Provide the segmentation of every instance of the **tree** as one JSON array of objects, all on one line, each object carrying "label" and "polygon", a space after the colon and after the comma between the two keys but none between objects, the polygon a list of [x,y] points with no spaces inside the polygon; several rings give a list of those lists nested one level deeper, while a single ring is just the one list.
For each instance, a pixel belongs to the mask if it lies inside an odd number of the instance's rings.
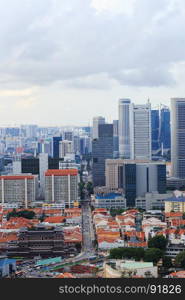
[{"label": "tree", "polygon": [[143,248],[115,248],[110,250],[110,258],[113,259],[119,259],[126,258],[130,259],[132,258],[138,261],[144,258],[144,254],[145,252]]},{"label": "tree", "polygon": [[86,186],[89,196],[90,195],[94,193],[93,185],[92,182],[88,182],[87,184],[87,188]]},{"label": "tree", "polygon": [[20,218],[20,217],[28,219],[32,219],[35,218],[35,212],[33,211],[25,210],[19,211],[17,212],[14,208],[11,213],[10,211],[7,215],[7,220],[8,220],[13,217]]},{"label": "tree", "polygon": [[154,248],[150,248],[145,251],[144,260],[146,262],[150,262],[157,263],[163,256],[163,251],[159,250],[161,249]]},{"label": "tree", "polygon": [[178,255],[177,255],[175,260],[175,264],[179,266],[180,264],[180,267],[185,268],[185,251],[180,252]]},{"label": "tree", "polygon": [[148,243],[148,247],[151,248],[157,248],[161,250],[165,250],[166,248],[167,243],[167,239],[162,235],[158,235],[154,237],[149,239]]},{"label": "tree", "polygon": [[167,256],[164,256],[163,259],[163,267],[167,268],[171,268],[173,266],[171,258]]}]

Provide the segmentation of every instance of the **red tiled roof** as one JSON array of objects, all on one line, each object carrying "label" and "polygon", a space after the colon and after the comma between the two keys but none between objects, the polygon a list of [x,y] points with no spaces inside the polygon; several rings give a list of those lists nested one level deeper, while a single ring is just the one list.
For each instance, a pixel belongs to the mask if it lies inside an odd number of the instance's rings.
[{"label": "red tiled roof", "polygon": [[8,175],[6,176],[5,174],[4,176],[0,176],[0,179],[9,180],[20,180],[27,179],[30,180],[28,179],[33,179],[36,177],[33,175]]},{"label": "red tiled roof", "polygon": [[65,219],[65,217],[63,216],[49,216],[51,217],[47,217],[44,221],[44,222],[53,223],[63,223]]},{"label": "red tiled roof", "polygon": [[68,176],[66,175],[77,176],[78,174],[78,170],[76,169],[56,169],[58,170],[54,169],[49,169],[51,170],[48,170],[45,172],[45,176],[53,176],[51,175],[58,176]]}]

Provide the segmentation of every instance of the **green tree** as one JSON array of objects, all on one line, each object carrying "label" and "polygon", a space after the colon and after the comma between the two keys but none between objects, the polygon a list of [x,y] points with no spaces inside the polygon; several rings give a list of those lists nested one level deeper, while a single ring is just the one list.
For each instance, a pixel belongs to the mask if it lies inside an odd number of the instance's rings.
[{"label": "green tree", "polygon": [[176,265],[181,267],[184,268],[185,268],[185,251],[180,252],[178,255],[177,255],[175,259],[175,263]]},{"label": "green tree", "polygon": [[158,235],[154,237],[149,239],[148,243],[148,247],[151,248],[157,248],[161,250],[165,250],[166,248],[167,243],[167,239],[162,235]]},{"label": "green tree", "polygon": [[89,196],[90,195],[94,193],[93,185],[92,182],[88,182],[87,184],[87,188],[86,186]]},{"label": "green tree", "polygon": [[17,217],[18,218],[23,217],[21,218],[31,219],[35,218],[35,212],[33,211],[24,210],[20,211],[17,212],[14,208],[11,213],[10,211],[7,215],[7,220],[8,220],[13,217]]},{"label": "green tree", "polygon": [[144,258],[144,256],[145,252],[143,248],[115,248],[110,250],[110,258],[113,259],[121,259],[123,258],[134,259],[138,261]]},{"label": "green tree", "polygon": [[154,248],[150,248],[145,251],[144,260],[146,262],[150,262],[157,263],[163,256],[163,251],[159,250],[161,249]]},{"label": "green tree", "polygon": [[167,268],[171,268],[173,266],[171,258],[167,256],[164,256],[163,259],[163,267]]}]

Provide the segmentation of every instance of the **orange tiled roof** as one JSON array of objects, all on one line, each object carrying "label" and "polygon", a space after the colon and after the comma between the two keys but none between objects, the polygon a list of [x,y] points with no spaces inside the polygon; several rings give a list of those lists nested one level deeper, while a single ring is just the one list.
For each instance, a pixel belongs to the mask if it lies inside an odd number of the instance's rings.
[{"label": "orange tiled roof", "polygon": [[53,223],[63,223],[65,219],[65,217],[63,216],[49,216],[51,217],[47,217],[44,221],[44,222]]},{"label": "orange tiled roof", "polygon": [[56,278],[76,278],[70,273],[62,273],[58,275],[57,274]]},{"label": "orange tiled roof", "polygon": [[49,169],[51,170],[48,170],[45,172],[45,176],[52,176],[50,175],[59,176],[68,176],[66,175],[77,176],[78,174],[78,170],[76,169]]},{"label": "orange tiled roof", "polygon": [[170,213],[165,213],[165,217],[168,217],[166,218],[171,217],[182,217],[183,215],[183,213],[179,212],[168,212]]}]

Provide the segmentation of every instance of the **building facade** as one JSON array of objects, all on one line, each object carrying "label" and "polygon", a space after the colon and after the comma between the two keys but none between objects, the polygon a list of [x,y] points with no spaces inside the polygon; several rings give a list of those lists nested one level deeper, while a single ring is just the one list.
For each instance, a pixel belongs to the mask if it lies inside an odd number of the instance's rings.
[{"label": "building facade", "polygon": [[16,203],[21,207],[28,208],[28,206],[32,204],[31,203],[35,201],[37,195],[38,183],[38,177],[33,175],[12,175],[8,176],[0,176],[0,200],[2,204],[3,205],[7,203],[7,204]]},{"label": "building facade", "polygon": [[78,170],[76,169],[63,169],[59,170],[48,170],[45,174],[45,198],[46,202],[53,203],[65,203],[66,208],[67,207],[73,207],[74,202],[78,201]]},{"label": "building facade", "polygon": [[176,178],[185,178],[185,98],[172,98],[171,101],[171,132],[171,142],[172,140],[171,149],[172,172],[172,176]]},{"label": "building facade", "polygon": [[104,125],[99,125],[99,137],[98,139],[94,139],[92,143],[92,147],[93,167],[93,182],[94,186],[104,186],[105,184],[105,160],[109,158],[113,158],[113,125],[111,124],[102,124]]}]

